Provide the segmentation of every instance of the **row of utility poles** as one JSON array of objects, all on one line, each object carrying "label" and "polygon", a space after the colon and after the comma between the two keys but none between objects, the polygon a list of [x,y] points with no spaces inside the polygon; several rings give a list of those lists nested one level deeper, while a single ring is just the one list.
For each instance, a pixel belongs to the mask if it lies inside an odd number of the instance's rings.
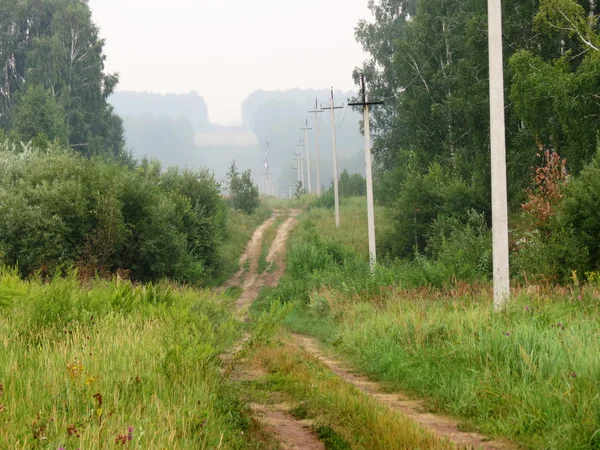
[{"label": "row of utility poles", "polygon": [[[501,12],[501,0],[488,0],[488,22],[490,114],[492,196],[493,271],[494,307],[497,311],[504,309],[509,300],[510,291],[508,238],[508,218],[506,168],[505,117]],[[369,106],[382,105],[382,101],[369,101],[364,76],[361,75],[361,93],[362,101],[350,103],[346,106],[362,107],[365,156],[369,251],[370,268],[373,272],[376,262],[376,243],[371,158],[371,143]],[[314,114],[315,146],[316,154],[316,194],[321,195],[319,140],[319,125],[318,114],[329,109],[331,117],[331,132],[333,164],[333,176],[336,228],[340,227],[339,199],[336,136],[335,110],[345,107],[335,105],[332,87],[329,107],[318,108],[317,99],[314,110],[308,112]],[[298,145],[299,149],[295,154],[297,161],[298,179],[305,187],[303,147],[306,154],[308,193],[313,193],[310,166],[308,130],[308,118],[301,129],[305,135]],[[267,146],[267,186],[269,184],[268,144]],[[292,194],[290,181],[289,190],[290,199]]]},{"label": "row of utility poles", "polygon": [[[361,75],[361,84],[362,101],[347,104],[347,106],[360,106],[363,110],[363,118],[365,150],[366,186],[368,209],[369,258],[372,271],[376,263],[375,221],[374,214],[371,156],[371,142],[369,112],[369,106],[383,104],[383,101],[368,102],[366,87],[364,75]],[[319,125],[318,114],[328,110],[331,117],[331,133],[333,168],[333,179],[335,214],[335,222],[336,228],[340,228],[339,195],[337,157],[337,148],[335,110],[344,108],[344,106],[336,106],[332,87],[329,106],[318,109],[318,99],[315,100],[315,109],[307,111],[314,114],[316,161],[316,193],[319,197],[321,193],[320,168]],[[298,179],[302,186],[306,186],[304,175],[304,164],[306,160],[307,172],[307,190],[309,194],[313,193],[310,163],[309,140],[308,132],[314,129],[309,127],[307,118],[304,127],[299,129],[305,133],[304,139],[300,138],[299,149],[294,155],[297,163]],[[267,153],[267,168],[268,166],[268,151]]]}]

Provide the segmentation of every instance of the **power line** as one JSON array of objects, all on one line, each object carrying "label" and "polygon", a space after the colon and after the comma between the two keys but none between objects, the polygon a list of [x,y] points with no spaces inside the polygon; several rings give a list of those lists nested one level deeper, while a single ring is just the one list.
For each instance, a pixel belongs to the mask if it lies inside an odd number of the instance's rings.
[{"label": "power line", "polygon": [[290,151],[283,148],[275,144],[271,141],[269,141],[270,145],[286,153],[293,155],[295,153],[294,151]]},{"label": "power line", "polygon": [[340,124],[337,128],[337,130],[339,130],[343,124],[345,120],[347,112],[348,112],[349,106],[350,105],[346,105],[346,109],[345,110],[344,115]]}]

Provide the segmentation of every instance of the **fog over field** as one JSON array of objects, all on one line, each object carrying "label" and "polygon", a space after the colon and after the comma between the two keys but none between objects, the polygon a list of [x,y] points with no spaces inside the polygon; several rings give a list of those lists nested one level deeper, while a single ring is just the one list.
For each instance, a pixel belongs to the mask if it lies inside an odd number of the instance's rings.
[{"label": "fog over field", "polygon": [[[240,170],[251,169],[256,182],[264,186],[267,141],[270,145],[269,162],[278,186],[283,191],[290,182],[295,185],[297,178],[293,153],[298,150],[300,138],[305,139],[305,132],[300,130],[308,119],[309,130],[309,147],[312,177],[316,179],[316,167],[314,114],[308,112],[315,109],[315,99],[319,108],[328,106],[330,93],[327,89],[292,89],[283,91],[258,90],[250,94],[240,107],[242,125],[224,126],[209,122],[208,106],[202,95],[196,92],[185,94],[160,94],[145,92],[116,92],[109,99],[117,114],[123,118],[127,148],[138,158],[147,157],[159,159],[165,167],[176,165],[183,167],[198,168],[204,166],[215,173],[216,179],[224,179],[228,168],[233,159]],[[352,173],[364,173],[364,160],[361,152],[363,143],[359,125],[360,115],[345,105],[355,93],[335,91],[335,104],[345,107],[336,111],[337,146],[339,171],[347,170]],[[329,186],[333,178],[330,115],[328,110],[319,114],[319,137],[322,186]],[[256,175],[259,171],[264,174],[260,178]]]}]

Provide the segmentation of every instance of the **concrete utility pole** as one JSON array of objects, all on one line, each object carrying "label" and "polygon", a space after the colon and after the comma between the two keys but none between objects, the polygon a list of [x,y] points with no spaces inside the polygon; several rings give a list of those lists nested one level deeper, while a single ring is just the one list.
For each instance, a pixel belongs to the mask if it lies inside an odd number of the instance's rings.
[{"label": "concrete utility pole", "polygon": [[309,150],[308,141],[308,131],[313,129],[308,127],[308,121],[306,118],[306,126],[303,128],[301,128],[301,131],[305,131],[305,150],[307,166],[308,186],[308,193],[310,194],[312,191],[311,177],[310,162]]},{"label": "concrete utility pole", "polygon": [[318,101],[316,97],[315,102],[315,109],[312,111],[308,111],[314,113],[315,140],[316,158],[316,174],[317,192],[317,196],[321,195],[320,167],[320,156],[319,133],[319,120],[318,113],[322,113],[324,111],[318,109]]},{"label": "concrete utility pole", "polygon": [[289,184],[289,199],[293,198],[292,197],[292,183],[290,179]]},{"label": "concrete utility pole", "polygon": [[265,190],[267,195],[271,195],[270,173],[269,160],[269,142],[266,142],[266,186]]},{"label": "concrete utility pole", "polygon": [[300,147],[299,154],[299,165],[301,177],[302,187],[304,190],[305,186],[304,170],[303,157],[303,152],[302,154],[303,145],[302,138],[300,138],[300,144],[297,145],[297,147]]},{"label": "concrete utility pole", "polygon": [[366,188],[367,196],[368,222],[369,257],[371,270],[374,269],[376,262],[376,243],[375,232],[374,209],[373,189],[372,178],[371,149],[371,139],[370,130],[369,105],[380,105],[384,102],[368,102],[364,75],[361,75],[362,93],[363,101],[358,103],[348,103],[349,106],[363,106],[363,118],[365,145]]},{"label": "concrete utility pole", "polygon": [[488,28],[490,95],[491,166],[492,192],[492,222],[493,244],[493,275],[494,309],[501,312],[506,306],[510,297],[509,259],[508,221],[506,165],[505,122],[502,29],[501,0],[488,0]]},{"label": "concrete utility pole", "polygon": [[331,90],[330,107],[321,108],[324,110],[330,110],[331,120],[332,140],[333,162],[333,167],[334,175],[333,173],[334,191],[335,213],[335,218],[336,228],[340,227],[339,197],[338,182],[337,156],[336,149],[336,136],[335,113],[335,109],[342,109],[343,106],[336,107],[334,103],[334,99],[333,86]]},{"label": "concrete utility pole", "polygon": [[297,163],[296,167],[293,168],[296,169],[297,169],[297,181],[301,181],[301,175],[300,156],[301,158],[300,152],[295,152],[294,155],[295,159]]}]

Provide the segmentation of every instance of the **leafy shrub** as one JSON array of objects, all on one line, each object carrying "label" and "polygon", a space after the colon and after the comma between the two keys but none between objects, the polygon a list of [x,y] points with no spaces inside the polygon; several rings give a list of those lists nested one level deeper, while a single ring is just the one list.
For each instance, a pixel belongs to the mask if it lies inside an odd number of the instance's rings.
[{"label": "leafy shrub", "polygon": [[432,235],[428,241],[427,251],[434,259],[436,263],[443,266],[450,275],[462,280],[490,279],[492,274],[492,240],[491,231],[483,215],[471,209],[467,215],[467,223],[462,223],[456,218],[439,217],[432,227]]},{"label": "leafy shrub", "polygon": [[163,172],[158,162],[145,160],[133,167],[97,158],[88,159],[54,144],[45,149],[36,149],[30,146],[17,146],[5,141],[0,143],[0,253],[4,264],[18,265],[24,276],[40,270],[45,275],[52,274],[60,265],[75,263],[87,277],[122,269],[127,270],[135,280],[153,280],[167,278],[196,283],[218,274],[222,264],[219,249],[227,227],[227,210],[219,195],[218,184],[206,170],[197,171],[172,169]]},{"label": "leafy shrub", "polygon": [[391,220],[392,228],[381,240],[381,247],[383,252],[394,258],[410,258],[417,254],[421,254],[425,252],[428,246],[428,241],[434,232],[433,225],[438,217],[444,216],[465,224],[469,219],[469,210],[486,211],[489,207],[488,202],[474,184],[470,184],[457,177],[445,172],[439,164],[433,164],[426,175],[411,173],[404,182],[391,209]]},{"label": "leafy shrub", "polygon": [[229,192],[232,202],[233,209],[238,209],[248,215],[252,214],[260,204],[258,187],[253,183],[250,170],[246,170],[240,174],[238,171],[234,161],[233,161],[228,172],[227,176],[229,184]]},{"label": "leafy shrub", "polygon": [[340,196],[345,198],[359,196],[366,196],[366,181],[364,177],[360,174],[354,174],[350,175],[346,169],[344,169],[340,176],[339,181],[339,192]]},{"label": "leafy shrub", "polygon": [[588,252],[586,264],[588,270],[597,270],[600,266],[600,198],[599,194],[600,190],[600,151],[594,159],[567,187],[564,194],[564,200],[556,221],[555,227],[566,230],[570,228],[575,242],[582,247],[586,248]]},{"label": "leafy shrub", "polygon": [[[577,177],[570,180],[564,177],[564,170],[561,165],[558,177],[560,182],[554,181],[553,185],[558,184],[558,188],[552,188],[551,195],[546,201],[539,200],[535,204],[537,213],[534,228],[524,231],[516,243],[514,259],[517,273],[525,274],[529,278],[541,278],[552,281],[561,282],[568,281],[574,269],[582,273],[597,270],[600,266],[600,201],[598,194],[600,187],[600,156],[596,155],[594,159]],[[526,214],[530,215],[532,201],[524,206]],[[544,174],[545,179],[551,178]],[[536,182],[538,176],[536,171]]]},{"label": "leafy shrub", "polygon": [[[311,202],[310,207],[318,208],[322,208],[333,209],[335,206],[335,198],[333,189],[328,189],[330,190],[325,191],[322,195],[316,198]],[[340,203],[341,205],[341,200]]]}]

